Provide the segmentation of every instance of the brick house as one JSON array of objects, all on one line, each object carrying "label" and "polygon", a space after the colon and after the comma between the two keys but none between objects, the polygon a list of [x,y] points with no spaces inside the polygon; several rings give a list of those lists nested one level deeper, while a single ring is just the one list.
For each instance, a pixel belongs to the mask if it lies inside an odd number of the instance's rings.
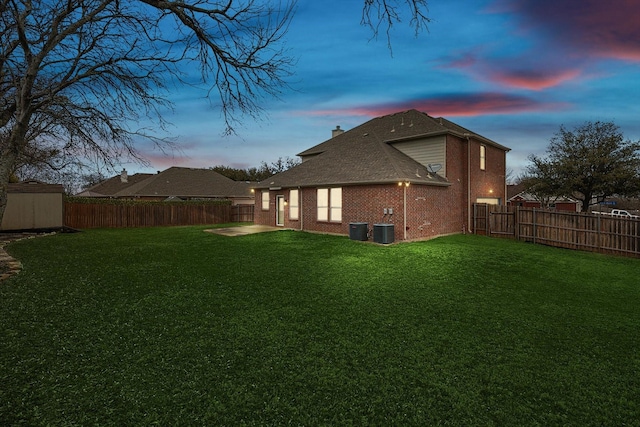
[{"label": "brick house", "polygon": [[299,154],[302,160],[301,164],[255,185],[255,223],[309,231],[348,235],[353,224],[367,223],[370,230],[381,224],[393,224],[393,241],[413,240],[463,232],[472,228],[471,212],[473,202],[504,204],[506,199],[505,173],[507,148],[443,118],[434,118],[415,109],[373,119],[348,131],[334,129],[332,138]]},{"label": "brick house", "polygon": [[[526,189],[521,185],[507,185],[507,206],[517,206],[527,208],[543,208],[543,202],[536,196],[526,191]],[[551,210],[571,212],[580,212],[581,206],[581,202],[572,198],[564,196],[558,196],[549,199],[545,208]]]}]

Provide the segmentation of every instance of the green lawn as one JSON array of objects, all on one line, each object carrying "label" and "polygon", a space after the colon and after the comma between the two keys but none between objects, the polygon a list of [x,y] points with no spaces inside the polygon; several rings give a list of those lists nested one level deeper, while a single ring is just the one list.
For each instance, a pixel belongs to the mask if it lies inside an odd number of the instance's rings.
[{"label": "green lawn", "polygon": [[11,244],[7,250],[23,262],[24,271],[0,286],[0,419],[3,425],[163,425],[461,425],[465,426],[640,425],[640,261],[571,251],[476,236],[453,236],[429,241],[385,246],[352,241],[347,238],[286,231],[231,238],[203,232],[204,227],[90,231],[44,237]]}]

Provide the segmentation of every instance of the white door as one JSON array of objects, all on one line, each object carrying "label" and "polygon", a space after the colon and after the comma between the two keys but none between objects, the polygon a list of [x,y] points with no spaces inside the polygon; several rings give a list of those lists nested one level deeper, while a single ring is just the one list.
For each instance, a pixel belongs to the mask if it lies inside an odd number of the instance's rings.
[{"label": "white door", "polygon": [[277,196],[276,197],[276,204],[277,208],[276,217],[276,225],[279,226],[284,226],[285,209],[284,196],[280,195],[279,195]]}]

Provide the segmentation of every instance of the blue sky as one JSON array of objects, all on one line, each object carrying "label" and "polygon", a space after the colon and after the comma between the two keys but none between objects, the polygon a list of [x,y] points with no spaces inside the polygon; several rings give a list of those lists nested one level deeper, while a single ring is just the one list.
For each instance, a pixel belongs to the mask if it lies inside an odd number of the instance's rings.
[{"label": "blue sky", "polygon": [[267,100],[263,105],[267,115],[260,122],[246,117],[236,136],[222,137],[224,128],[219,109],[204,97],[206,93],[180,87],[167,96],[175,103],[175,112],[165,117],[174,124],[168,131],[183,149],[168,156],[141,146],[141,150],[152,165],[147,169],[131,163],[122,165],[131,173],[163,170],[170,166],[203,167],[222,165],[244,168],[272,162],[281,157],[290,157],[329,138],[337,125],[347,130],[377,116],[415,108],[437,118],[441,116],[510,148],[506,164],[515,176],[520,174],[530,154],[542,154],[561,124],[570,128],[588,121],[614,121],[628,140],[640,140],[640,5],[636,0],[431,0],[428,15],[432,20],[427,31],[417,37],[408,25],[396,25],[391,33],[392,55],[383,34],[378,40],[371,40],[370,30],[360,25],[363,0],[300,0],[287,37],[287,46],[298,61],[290,81],[291,89],[284,92],[279,100]]}]

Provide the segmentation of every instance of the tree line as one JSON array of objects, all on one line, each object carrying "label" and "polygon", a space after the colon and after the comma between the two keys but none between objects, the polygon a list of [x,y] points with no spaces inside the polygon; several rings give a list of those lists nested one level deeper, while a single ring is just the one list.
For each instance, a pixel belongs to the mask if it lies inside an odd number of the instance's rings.
[{"label": "tree line", "polygon": [[212,170],[235,181],[247,181],[258,182],[266,179],[276,174],[287,170],[301,163],[299,159],[287,157],[284,158],[280,157],[276,161],[269,164],[262,160],[260,167],[238,168],[234,168],[230,166],[219,165],[209,168]]}]

